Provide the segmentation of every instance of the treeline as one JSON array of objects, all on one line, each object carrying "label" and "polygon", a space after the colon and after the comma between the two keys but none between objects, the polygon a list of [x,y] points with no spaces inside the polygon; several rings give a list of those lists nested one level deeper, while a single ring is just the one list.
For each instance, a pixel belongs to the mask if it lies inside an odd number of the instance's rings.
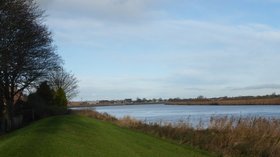
[{"label": "treeline", "polygon": [[61,114],[66,112],[67,99],[69,99],[75,96],[77,87],[77,80],[72,74],[65,71],[62,66],[62,60],[55,50],[55,47],[52,42],[51,33],[43,22],[44,13],[38,6],[34,0],[1,0],[0,3],[0,132],[6,132],[22,126],[23,125],[37,119],[52,115]]},{"label": "treeline", "polygon": [[206,98],[202,96],[192,99],[183,99],[177,98],[173,99],[169,99],[166,103],[172,105],[172,104],[181,105],[280,105],[280,95],[277,95],[273,93],[274,94],[262,96],[246,96],[232,97],[228,97],[210,98]]}]

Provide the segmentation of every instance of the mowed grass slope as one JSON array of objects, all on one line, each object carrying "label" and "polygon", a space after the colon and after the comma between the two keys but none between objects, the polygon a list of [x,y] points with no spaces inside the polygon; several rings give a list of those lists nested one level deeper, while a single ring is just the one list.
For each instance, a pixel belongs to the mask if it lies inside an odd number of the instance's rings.
[{"label": "mowed grass slope", "polygon": [[59,116],[46,119],[37,122],[25,128],[16,131],[7,135],[0,137],[0,156],[3,157],[78,157],[209,157],[208,155],[202,152],[192,150],[188,148],[154,137],[138,132],[116,126],[112,124],[85,117],[69,115],[70,116]]}]

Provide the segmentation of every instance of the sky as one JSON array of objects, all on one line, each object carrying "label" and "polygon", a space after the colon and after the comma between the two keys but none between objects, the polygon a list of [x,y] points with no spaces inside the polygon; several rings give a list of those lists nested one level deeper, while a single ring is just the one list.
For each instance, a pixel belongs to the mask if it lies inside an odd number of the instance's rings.
[{"label": "sky", "polygon": [[75,74],[79,81],[79,89],[80,93],[74,100],[93,100],[135,98],[194,98],[200,95],[207,97],[253,95],[263,95],[275,93],[280,93],[280,24],[279,20],[280,14],[280,0],[140,0],[38,0],[40,7],[46,10],[45,23],[52,32],[57,51],[64,60],[65,68]]}]

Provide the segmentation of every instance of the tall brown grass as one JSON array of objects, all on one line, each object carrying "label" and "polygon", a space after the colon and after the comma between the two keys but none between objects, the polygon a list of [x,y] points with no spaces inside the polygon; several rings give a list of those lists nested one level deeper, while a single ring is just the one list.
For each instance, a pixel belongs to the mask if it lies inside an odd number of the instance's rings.
[{"label": "tall brown grass", "polygon": [[163,138],[175,140],[179,143],[189,145],[201,149],[207,150],[215,153],[219,156],[228,157],[280,157],[280,119],[251,118],[243,118],[225,117],[219,118],[212,117],[207,128],[204,128],[199,126],[195,128],[191,126],[189,122],[181,122],[174,124],[166,124],[150,123],[148,124],[137,120],[128,116],[118,119],[108,114],[104,113],[102,114],[95,111],[87,110],[80,111],[74,111],[76,114],[83,115],[106,121],[108,121],[120,126],[137,130]]},{"label": "tall brown grass", "polygon": [[70,114],[74,114],[88,117],[93,118],[104,121],[115,122],[119,120],[113,116],[110,115],[106,113],[100,113],[94,110],[86,109],[84,110],[70,110]]}]

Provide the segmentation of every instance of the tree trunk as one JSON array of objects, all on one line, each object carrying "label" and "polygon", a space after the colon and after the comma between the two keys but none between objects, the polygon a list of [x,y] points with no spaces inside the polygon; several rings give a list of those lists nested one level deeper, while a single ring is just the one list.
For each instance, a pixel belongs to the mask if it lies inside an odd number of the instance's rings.
[{"label": "tree trunk", "polygon": [[10,102],[7,102],[8,110],[7,115],[8,113],[7,120],[8,122],[7,131],[11,131],[13,129],[14,123],[14,119],[13,121],[14,117],[14,105],[12,100],[8,101]]},{"label": "tree trunk", "polygon": [[4,132],[6,130],[5,126],[4,113],[4,96],[3,91],[3,87],[0,83],[0,132]]},{"label": "tree trunk", "polygon": [[11,131],[13,127],[14,108],[14,98],[13,96],[14,90],[10,85],[10,81],[8,77],[8,75],[4,75],[5,80],[4,91],[4,101],[6,104],[6,108],[7,110],[5,112],[6,126],[6,131]]}]

